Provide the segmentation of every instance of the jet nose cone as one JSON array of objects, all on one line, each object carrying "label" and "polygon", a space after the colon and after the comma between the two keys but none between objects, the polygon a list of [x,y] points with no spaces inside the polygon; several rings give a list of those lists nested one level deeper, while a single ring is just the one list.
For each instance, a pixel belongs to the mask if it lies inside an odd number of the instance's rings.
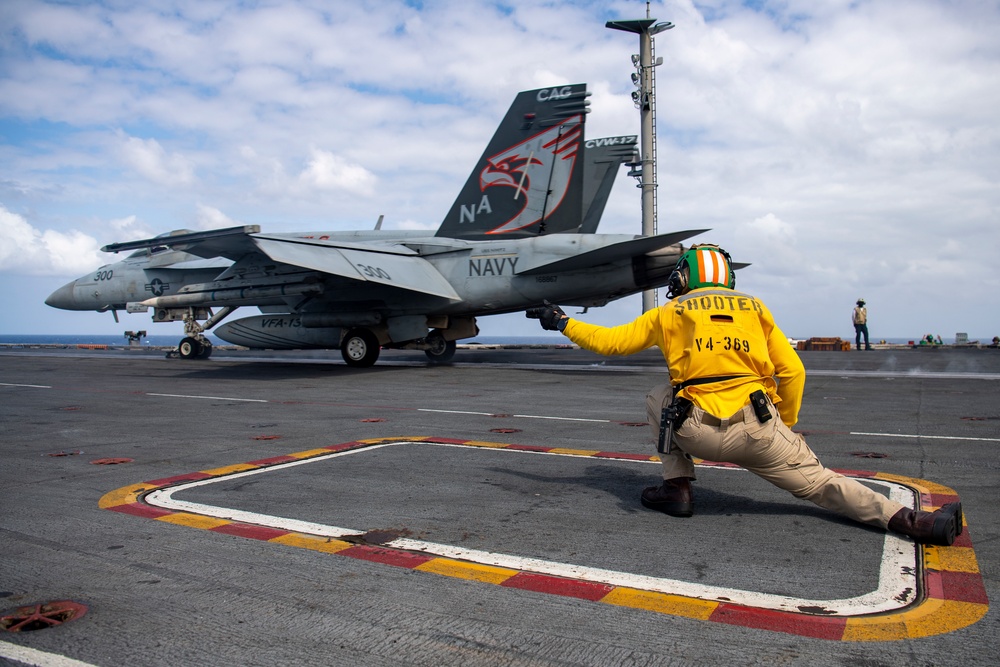
[{"label": "jet nose cone", "polygon": [[77,309],[75,302],[74,290],[75,282],[70,282],[53,292],[45,301],[46,305],[56,308],[68,310],[73,310]]}]

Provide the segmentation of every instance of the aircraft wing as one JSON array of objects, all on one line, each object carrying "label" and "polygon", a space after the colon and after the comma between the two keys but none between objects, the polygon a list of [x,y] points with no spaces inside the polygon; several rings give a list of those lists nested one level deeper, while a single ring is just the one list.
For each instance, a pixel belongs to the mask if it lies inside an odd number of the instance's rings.
[{"label": "aircraft wing", "polygon": [[149,239],[110,244],[101,249],[106,252],[116,252],[164,246],[205,258],[223,257],[235,261],[252,252],[260,252],[276,261],[360,281],[372,282],[458,301],[460,298],[447,280],[428,262],[411,249],[398,243],[368,243],[305,237],[298,235],[261,235],[259,225],[244,226],[198,232],[181,231]]},{"label": "aircraft wing", "polygon": [[641,237],[616,243],[578,254],[549,261],[538,261],[528,264],[522,269],[517,270],[517,275],[533,275],[582,270],[619,261],[626,260],[665,248],[709,230],[689,230],[646,237]]},{"label": "aircraft wing", "polygon": [[105,252],[117,252],[164,246],[172,249],[189,253],[206,259],[222,257],[235,261],[256,249],[250,239],[250,234],[260,233],[260,227],[256,225],[243,226],[197,232],[179,231],[148,239],[110,244],[101,248]]},{"label": "aircraft wing", "polygon": [[411,249],[399,244],[392,243],[380,244],[350,242],[270,235],[253,235],[253,242],[260,252],[277,261],[355,280],[371,282],[460,301],[460,297],[435,267]]}]

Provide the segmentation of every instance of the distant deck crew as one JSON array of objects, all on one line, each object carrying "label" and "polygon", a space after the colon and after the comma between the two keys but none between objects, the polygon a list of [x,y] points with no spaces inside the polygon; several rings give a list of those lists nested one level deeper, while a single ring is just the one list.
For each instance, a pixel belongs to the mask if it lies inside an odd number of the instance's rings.
[{"label": "distant deck crew", "polygon": [[910,509],[849,478],[825,468],[803,438],[790,429],[797,421],[805,383],[805,367],[765,305],[755,297],[735,290],[735,277],[729,254],[716,245],[697,245],[682,254],[668,281],[670,301],[627,324],[606,328],[570,318],[557,306],[549,303],[526,312],[527,317],[539,319],[544,329],[560,331],[581,347],[605,355],[631,355],[656,345],[662,352],[670,371],[670,382],[653,388],[647,396],[647,414],[657,441],[663,481],[641,491],[642,505],[678,517],[692,517],[694,504],[691,483],[696,478],[692,456],[739,465],[796,496],[854,520],[908,536],[918,543],[950,545],[962,530],[962,504],[952,502],[933,512]]},{"label": "distant deck crew", "polygon": [[856,349],[861,351],[861,338],[864,337],[865,349],[870,350],[872,349],[869,343],[869,333],[867,323],[868,316],[867,312],[866,303],[863,298],[858,298],[856,305],[852,312],[852,322],[854,326],[856,334]]}]

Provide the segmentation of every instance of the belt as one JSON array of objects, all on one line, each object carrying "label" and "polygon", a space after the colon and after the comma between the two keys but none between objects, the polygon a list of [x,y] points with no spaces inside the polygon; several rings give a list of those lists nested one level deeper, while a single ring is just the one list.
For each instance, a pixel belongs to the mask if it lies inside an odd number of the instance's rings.
[{"label": "belt", "polygon": [[716,427],[721,426],[724,421],[730,424],[742,422],[745,420],[745,409],[742,408],[727,419],[721,419],[709,413],[705,412],[702,417],[701,420],[703,424]]},{"label": "belt", "polygon": [[750,375],[729,375],[725,376],[713,376],[696,378],[692,378],[677,384],[673,385],[674,392],[680,391],[680,390],[690,386],[726,381],[743,377],[755,377]]}]

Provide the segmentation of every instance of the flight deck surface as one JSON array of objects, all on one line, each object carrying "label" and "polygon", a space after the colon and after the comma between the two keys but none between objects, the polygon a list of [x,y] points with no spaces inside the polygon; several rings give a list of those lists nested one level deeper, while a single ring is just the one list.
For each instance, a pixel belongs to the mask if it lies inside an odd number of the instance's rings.
[{"label": "flight deck surface", "polygon": [[771,664],[991,664],[998,654],[997,618],[987,602],[996,597],[999,521],[991,515],[998,475],[1000,356],[994,349],[803,353],[809,376],[799,429],[826,464],[926,508],[960,496],[968,528],[953,548],[924,548],[837,517],[789,496],[740,469],[706,463],[699,467],[694,518],[676,519],[642,508],[637,493],[659,478],[643,404],[646,388],[666,379],[661,362],[651,353],[610,361],[578,350],[484,350],[458,356],[452,366],[428,366],[420,353],[386,353],[377,367],[361,371],[320,355],[223,355],[191,362],[148,354],[0,352],[3,438],[0,613],[38,601],[70,599],[88,605],[87,615],[56,628],[29,633],[0,633],[0,649],[25,647],[94,664]]}]

